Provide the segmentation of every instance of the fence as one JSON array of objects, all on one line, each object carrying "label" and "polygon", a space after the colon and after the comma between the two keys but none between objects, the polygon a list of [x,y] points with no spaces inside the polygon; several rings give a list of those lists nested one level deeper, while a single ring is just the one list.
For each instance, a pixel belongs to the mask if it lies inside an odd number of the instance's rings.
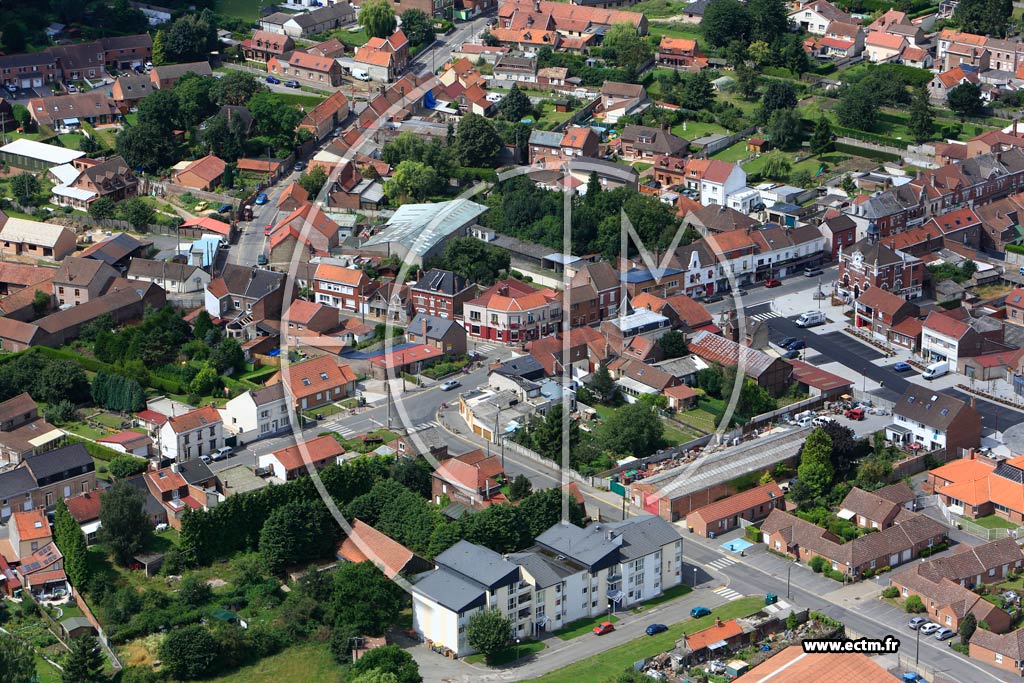
[{"label": "fence", "polygon": [[935,507],[943,516],[949,525],[985,541],[992,541],[1008,537],[1017,538],[1024,538],[1024,527],[1008,528],[988,528],[958,514],[944,504],[938,495],[918,497],[918,504],[924,507]]},{"label": "fence", "polygon": [[68,218],[74,223],[83,226],[88,226],[105,230],[113,230],[146,234],[154,234],[173,235],[177,234],[177,228],[167,225],[149,224],[137,227],[131,225],[129,222],[117,219],[95,219],[90,216],[79,215],[75,215]]},{"label": "fence", "polygon": [[594,486],[593,477],[588,477],[580,474],[573,469],[562,470],[557,463],[544,457],[530,449],[506,438],[501,446],[514,454],[534,461],[552,470],[561,470],[568,478],[590,486]]}]

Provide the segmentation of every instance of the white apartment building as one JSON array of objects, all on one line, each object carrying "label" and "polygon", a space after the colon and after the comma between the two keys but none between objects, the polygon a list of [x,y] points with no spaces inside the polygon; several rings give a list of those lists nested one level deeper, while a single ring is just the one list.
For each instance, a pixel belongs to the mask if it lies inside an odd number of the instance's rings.
[{"label": "white apartment building", "polygon": [[465,628],[474,613],[485,608],[497,608],[513,620],[513,637],[536,637],[540,632],[553,631],[575,620],[627,609],[661,594],[666,588],[682,583],[682,541],[676,528],[658,516],[645,515],[612,524],[596,523],[584,528],[559,523],[539,536],[533,549],[504,556],[463,540],[434,559],[438,568],[413,580],[413,628],[424,637],[455,651],[460,656],[474,652],[466,640]]},{"label": "white apartment building", "polygon": [[179,461],[183,461],[204,455],[209,455],[225,445],[223,424],[220,414],[216,408],[206,406],[175,417],[170,417],[160,430],[160,449],[162,457]]},{"label": "white apartment building", "polygon": [[221,411],[224,427],[228,432],[236,436],[238,446],[274,435],[290,427],[290,417],[288,413],[288,400],[283,383],[279,383],[249,391],[230,400]]}]

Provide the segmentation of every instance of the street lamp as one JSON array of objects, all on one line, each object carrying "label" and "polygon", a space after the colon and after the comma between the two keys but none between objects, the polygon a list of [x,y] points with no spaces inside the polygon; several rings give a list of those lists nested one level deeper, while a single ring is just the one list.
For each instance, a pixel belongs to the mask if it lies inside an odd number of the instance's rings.
[{"label": "street lamp", "polygon": [[920,641],[920,635],[921,625],[916,630],[917,635],[916,636],[915,668],[915,670],[919,670],[919,663]]},{"label": "street lamp", "polygon": [[517,662],[520,658],[519,653],[519,648],[521,641],[521,639],[517,637],[516,640],[516,656],[515,658]]},{"label": "street lamp", "polygon": [[698,569],[695,565],[695,567],[693,567],[693,587],[695,590],[697,583],[697,577]]},{"label": "street lamp", "polygon": [[790,587],[791,589],[791,573],[792,567],[797,563],[794,561],[788,565],[787,570],[787,591],[786,596],[789,600],[791,596]]}]

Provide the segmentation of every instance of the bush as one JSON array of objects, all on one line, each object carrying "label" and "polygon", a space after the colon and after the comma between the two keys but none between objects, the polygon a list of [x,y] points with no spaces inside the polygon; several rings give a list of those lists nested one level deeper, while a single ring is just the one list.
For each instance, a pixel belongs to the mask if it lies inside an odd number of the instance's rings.
[{"label": "bush", "polygon": [[112,476],[118,479],[124,479],[143,472],[147,469],[148,464],[147,460],[126,454],[122,454],[114,457],[110,460],[109,471]]},{"label": "bush", "polygon": [[899,597],[899,589],[894,586],[890,586],[883,589],[882,593],[882,597],[891,599]]},{"label": "bush", "polygon": [[919,596],[915,595],[910,595],[905,601],[904,608],[907,613],[918,613],[923,612],[925,608]]},{"label": "bush", "polygon": [[951,644],[951,648],[956,651],[964,655],[969,655],[969,646],[965,644],[957,642]]},{"label": "bush", "polygon": [[920,551],[919,556],[925,558],[938,553],[942,552],[947,549],[949,546],[948,542],[943,542],[932,546],[933,547],[927,548]]},{"label": "bush", "polygon": [[819,556],[815,556],[808,562],[808,566],[816,573],[822,573],[825,568],[827,563],[825,559]]},{"label": "bush", "polygon": [[761,534],[758,526],[751,525],[746,527],[745,536],[747,540],[756,543],[761,542]]}]

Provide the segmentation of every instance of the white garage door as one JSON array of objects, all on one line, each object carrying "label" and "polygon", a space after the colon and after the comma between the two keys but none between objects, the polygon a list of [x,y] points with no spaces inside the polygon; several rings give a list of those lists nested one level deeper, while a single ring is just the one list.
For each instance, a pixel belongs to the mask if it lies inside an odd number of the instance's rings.
[{"label": "white garage door", "polygon": [[21,82],[21,87],[24,88],[28,88],[32,87],[32,84],[31,79],[23,79]]}]

